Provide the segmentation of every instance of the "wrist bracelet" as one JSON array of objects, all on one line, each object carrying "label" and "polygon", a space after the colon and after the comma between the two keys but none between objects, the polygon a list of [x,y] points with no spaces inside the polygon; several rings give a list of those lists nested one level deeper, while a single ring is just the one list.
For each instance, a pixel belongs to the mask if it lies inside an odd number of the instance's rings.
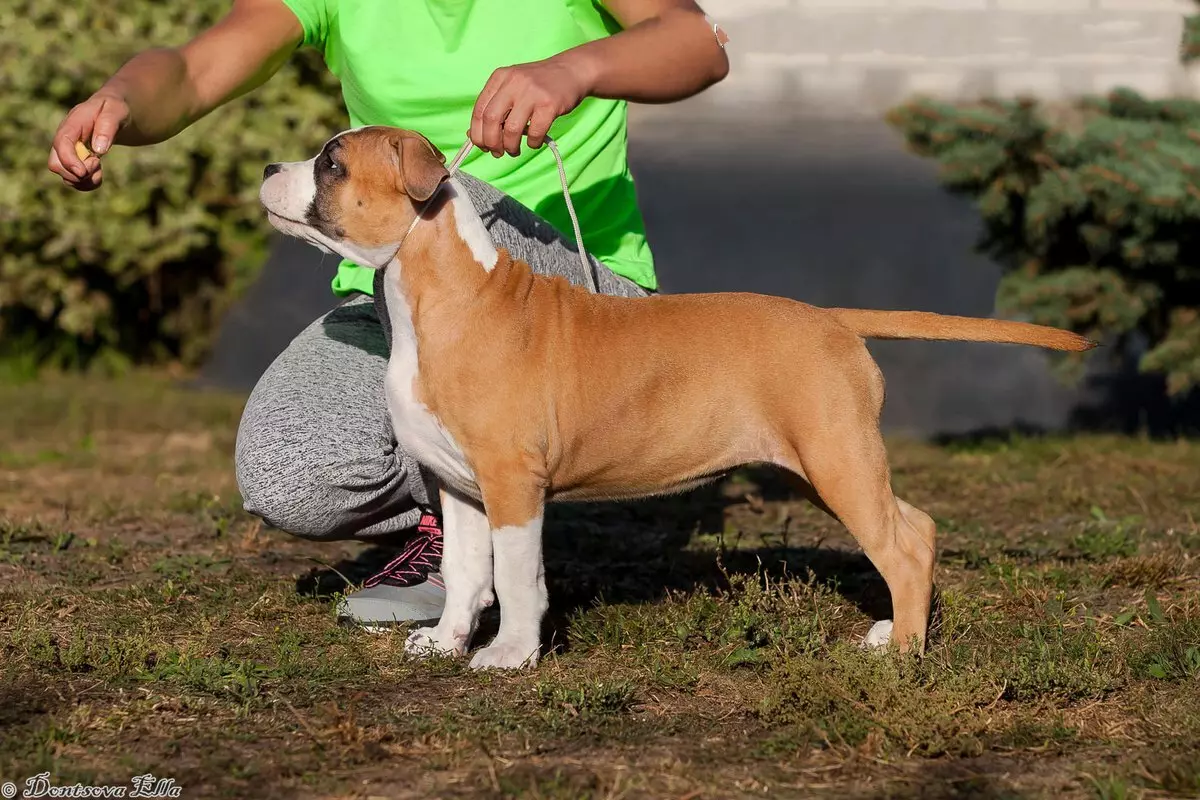
[{"label": "wrist bracelet", "polygon": [[715,39],[718,45],[724,50],[730,39],[728,35],[721,26],[717,23],[706,13],[703,18],[711,27]]}]

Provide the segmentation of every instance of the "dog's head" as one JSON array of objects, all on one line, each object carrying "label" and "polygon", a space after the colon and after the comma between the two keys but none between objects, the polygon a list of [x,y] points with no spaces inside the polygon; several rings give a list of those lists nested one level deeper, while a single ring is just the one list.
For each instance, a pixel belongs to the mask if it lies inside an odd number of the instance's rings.
[{"label": "dog's head", "polygon": [[303,162],[275,163],[266,166],[259,199],[267,211],[270,223],[280,232],[306,241],[367,267],[382,268],[392,259],[421,209],[449,174],[443,156],[424,136],[412,131],[374,125],[345,132],[328,141],[316,157]]}]

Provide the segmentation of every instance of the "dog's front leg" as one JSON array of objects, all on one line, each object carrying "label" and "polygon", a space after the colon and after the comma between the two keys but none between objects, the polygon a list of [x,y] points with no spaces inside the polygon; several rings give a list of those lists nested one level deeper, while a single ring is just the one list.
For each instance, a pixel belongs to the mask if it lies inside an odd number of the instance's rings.
[{"label": "dog's front leg", "polygon": [[472,658],[470,665],[473,669],[504,668],[512,669],[536,665],[540,656],[541,624],[548,607],[542,552],[542,532],[544,508],[544,491],[533,482],[516,475],[507,475],[486,485],[481,477],[480,484],[491,529],[494,564],[494,582],[496,595],[501,605],[501,623],[495,639]]},{"label": "dog's front leg", "polygon": [[443,546],[442,569],[446,592],[446,604],[441,618],[435,627],[417,629],[411,633],[405,645],[405,650],[413,655],[445,654],[459,656],[465,653],[474,634],[480,611],[493,602],[492,581],[492,539],[490,526],[481,505],[443,489],[440,494],[443,513]]}]

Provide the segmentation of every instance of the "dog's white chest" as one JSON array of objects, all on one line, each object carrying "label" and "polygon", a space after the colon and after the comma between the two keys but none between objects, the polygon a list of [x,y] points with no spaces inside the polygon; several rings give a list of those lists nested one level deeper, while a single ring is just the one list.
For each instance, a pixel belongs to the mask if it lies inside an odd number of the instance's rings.
[{"label": "dog's white chest", "polygon": [[392,281],[388,281],[386,298],[393,329],[392,351],[385,382],[385,394],[397,442],[404,451],[451,488],[478,500],[479,492],[474,473],[470,467],[461,448],[438,418],[416,395],[416,383],[418,368],[415,337],[407,304],[401,294],[392,288]]},{"label": "dog's white chest", "polygon": [[463,452],[451,434],[431,411],[415,397],[416,361],[394,357],[389,364],[386,385],[386,393],[388,405],[398,443],[403,450],[452,488],[471,496],[478,496],[478,490],[473,472],[467,463]]}]

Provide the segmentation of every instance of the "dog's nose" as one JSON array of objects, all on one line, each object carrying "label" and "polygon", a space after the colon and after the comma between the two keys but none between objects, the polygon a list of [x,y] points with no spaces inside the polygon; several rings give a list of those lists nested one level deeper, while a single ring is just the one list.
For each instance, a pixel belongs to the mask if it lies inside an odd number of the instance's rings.
[{"label": "dog's nose", "polygon": [[264,181],[273,175],[281,171],[283,167],[278,163],[271,163],[264,168],[263,177]]}]

